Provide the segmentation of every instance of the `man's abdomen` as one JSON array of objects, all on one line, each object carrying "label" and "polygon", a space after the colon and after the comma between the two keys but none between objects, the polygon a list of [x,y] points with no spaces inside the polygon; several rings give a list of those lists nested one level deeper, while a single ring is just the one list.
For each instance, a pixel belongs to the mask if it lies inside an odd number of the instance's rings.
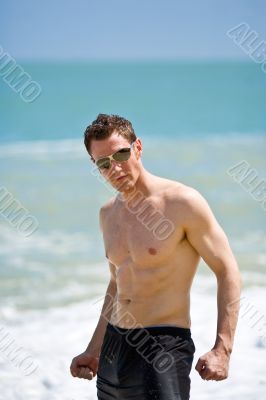
[{"label": "man's abdomen", "polygon": [[142,327],[146,326],[167,324],[186,328],[190,328],[191,324],[190,317],[190,303],[189,294],[176,295],[174,296],[172,292],[168,291],[152,296],[143,298],[128,296],[121,297],[117,296],[113,305],[113,311],[110,320],[112,324],[128,329],[136,327]]}]

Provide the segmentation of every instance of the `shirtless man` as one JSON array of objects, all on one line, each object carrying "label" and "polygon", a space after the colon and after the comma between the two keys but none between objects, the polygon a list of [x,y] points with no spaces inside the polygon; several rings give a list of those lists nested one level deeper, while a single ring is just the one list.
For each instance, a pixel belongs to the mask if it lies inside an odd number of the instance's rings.
[{"label": "shirtless man", "polygon": [[[191,335],[190,304],[190,289],[201,256],[216,276],[218,288],[217,295],[218,316],[216,338],[212,349],[199,358],[195,367],[202,379],[219,381],[227,378],[238,314],[241,285],[241,279],[238,266],[225,234],[202,195],[196,190],[179,182],[168,180],[151,174],[141,165],[142,141],[135,134],[130,122],[120,116],[99,114],[97,118],[85,131],[84,142],[87,150],[103,177],[118,193],[101,208],[99,220],[110,270],[110,279],[98,324],[86,350],[72,360],[70,369],[72,376],[90,380],[97,375],[97,391],[99,400],[143,400],[147,399],[170,400],[188,400],[190,390],[190,374],[195,348]],[[170,367],[164,368],[164,363],[151,362],[149,354],[158,359],[163,350],[172,360]],[[136,337],[142,338],[136,346]]]}]

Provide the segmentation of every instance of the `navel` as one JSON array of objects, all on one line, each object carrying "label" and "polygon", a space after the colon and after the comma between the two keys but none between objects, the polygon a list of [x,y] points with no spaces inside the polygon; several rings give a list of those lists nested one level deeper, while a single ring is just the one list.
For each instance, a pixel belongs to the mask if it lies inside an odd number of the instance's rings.
[{"label": "navel", "polygon": [[130,304],[131,303],[131,299],[125,298],[119,299],[120,302],[124,302],[126,304]]},{"label": "navel", "polygon": [[149,248],[148,250],[151,255],[155,255],[157,252],[158,251],[154,248]]}]

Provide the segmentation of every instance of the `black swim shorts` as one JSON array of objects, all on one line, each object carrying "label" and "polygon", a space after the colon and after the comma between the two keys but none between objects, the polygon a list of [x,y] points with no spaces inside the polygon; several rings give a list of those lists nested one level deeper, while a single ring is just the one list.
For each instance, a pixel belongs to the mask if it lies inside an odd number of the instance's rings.
[{"label": "black swim shorts", "polygon": [[190,329],[172,326],[156,326],[127,329],[118,327],[108,323],[101,350],[96,381],[98,400],[188,400],[190,391],[190,373],[195,352],[195,348]]}]

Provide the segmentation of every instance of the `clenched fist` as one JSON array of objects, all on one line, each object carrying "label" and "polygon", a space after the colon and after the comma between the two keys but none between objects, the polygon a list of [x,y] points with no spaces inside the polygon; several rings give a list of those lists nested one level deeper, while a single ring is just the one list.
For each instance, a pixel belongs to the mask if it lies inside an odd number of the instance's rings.
[{"label": "clenched fist", "polygon": [[213,380],[218,381],[226,379],[228,376],[229,365],[229,361],[230,357],[224,353],[213,349],[212,350],[200,357],[197,363],[195,368],[200,375],[202,379],[207,380]]},{"label": "clenched fist", "polygon": [[73,358],[70,368],[70,371],[73,377],[76,377],[91,380],[95,377],[98,369],[99,357],[97,357],[85,351],[79,355]]}]

